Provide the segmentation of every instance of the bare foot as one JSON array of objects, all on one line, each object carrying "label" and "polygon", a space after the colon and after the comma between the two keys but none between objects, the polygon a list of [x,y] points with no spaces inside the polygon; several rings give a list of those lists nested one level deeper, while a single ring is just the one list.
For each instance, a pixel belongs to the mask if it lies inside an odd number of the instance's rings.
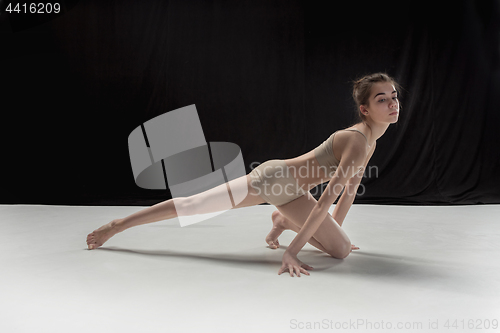
[{"label": "bare foot", "polygon": [[278,241],[278,237],[282,234],[283,231],[289,229],[288,226],[286,218],[277,210],[272,213],[273,228],[267,236],[265,240],[271,249],[276,249],[280,247],[280,245]]},{"label": "bare foot", "polygon": [[95,230],[87,236],[87,240],[88,248],[91,250],[95,249],[101,246],[109,239],[117,233],[118,233],[117,227],[116,225],[119,220],[114,220],[106,224]]}]

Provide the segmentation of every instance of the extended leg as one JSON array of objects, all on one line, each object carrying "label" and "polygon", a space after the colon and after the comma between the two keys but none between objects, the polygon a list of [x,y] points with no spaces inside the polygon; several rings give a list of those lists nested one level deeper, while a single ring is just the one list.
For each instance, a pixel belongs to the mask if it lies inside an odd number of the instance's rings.
[{"label": "extended leg", "polygon": [[230,188],[238,192],[238,188],[242,186],[247,186],[248,194],[241,202],[237,204],[234,208],[246,207],[256,205],[265,202],[262,198],[256,195],[255,191],[250,185],[250,176],[247,175],[230,181],[229,184],[223,184],[201,193],[188,197],[170,199],[139,211],[121,219],[116,219],[96,230],[87,236],[88,249],[94,249],[101,246],[110,238],[117,233],[125,230],[131,227],[173,218],[179,216],[185,216],[215,212],[227,209],[227,207],[221,205],[221,198],[227,198],[228,191],[231,192]]}]

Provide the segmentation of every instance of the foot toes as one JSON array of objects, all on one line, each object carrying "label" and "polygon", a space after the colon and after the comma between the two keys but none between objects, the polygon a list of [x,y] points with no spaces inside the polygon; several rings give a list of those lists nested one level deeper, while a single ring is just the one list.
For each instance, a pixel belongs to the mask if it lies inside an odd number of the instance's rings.
[{"label": "foot toes", "polygon": [[275,249],[278,247],[273,241],[270,241],[268,244],[270,248]]}]

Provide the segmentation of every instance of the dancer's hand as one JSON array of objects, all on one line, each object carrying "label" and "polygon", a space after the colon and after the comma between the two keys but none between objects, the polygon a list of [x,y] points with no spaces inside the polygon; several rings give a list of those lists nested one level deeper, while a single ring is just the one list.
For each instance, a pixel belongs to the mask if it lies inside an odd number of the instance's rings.
[{"label": "dancer's hand", "polygon": [[287,270],[289,271],[291,277],[293,277],[294,272],[299,278],[301,272],[307,275],[311,275],[306,270],[306,269],[311,270],[314,268],[310,266],[303,263],[298,259],[296,255],[292,255],[287,251],[285,251],[282,261],[282,266],[277,274],[280,275]]},{"label": "dancer's hand", "polygon": [[360,248],[352,244],[351,245],[351,253],[352,251],[352,250],[356,250]]}]

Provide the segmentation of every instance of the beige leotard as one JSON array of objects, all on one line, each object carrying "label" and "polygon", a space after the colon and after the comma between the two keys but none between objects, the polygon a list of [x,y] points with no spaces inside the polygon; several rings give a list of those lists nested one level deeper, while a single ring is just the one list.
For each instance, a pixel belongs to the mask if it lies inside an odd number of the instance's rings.
[{"label": "beige leotard", "polygon": [[[331,178],[335,172],[340,162],[335,156],[333,152],[333,142],[335,135],[338,131],[336,131],[326,140],[316,148],[314,149],[314,153],[319,165],[327,170],[327,175]],[[361,133],[365,138],[368,141],[366,137],[363,133],[358,130],[354,129],[346,129],[346,131],[355,131]]]},{"label": "beige leotard", "polygon": [[[251,186],[255,189],[257,194],[267,202],[276,206],[280,206],[290,202],[306,194],[307,190],[299,186],[288,166],[283,160],[273,159],[275,160],[269,160],[261,164],[250,172],[251,182]],[[329,138],[316,148],[314,149],[314,153],[320,165],[330,171],[329,177],[332,177],[340,162],[335,157],[333,153],[333,142],[335,132]]]}]

